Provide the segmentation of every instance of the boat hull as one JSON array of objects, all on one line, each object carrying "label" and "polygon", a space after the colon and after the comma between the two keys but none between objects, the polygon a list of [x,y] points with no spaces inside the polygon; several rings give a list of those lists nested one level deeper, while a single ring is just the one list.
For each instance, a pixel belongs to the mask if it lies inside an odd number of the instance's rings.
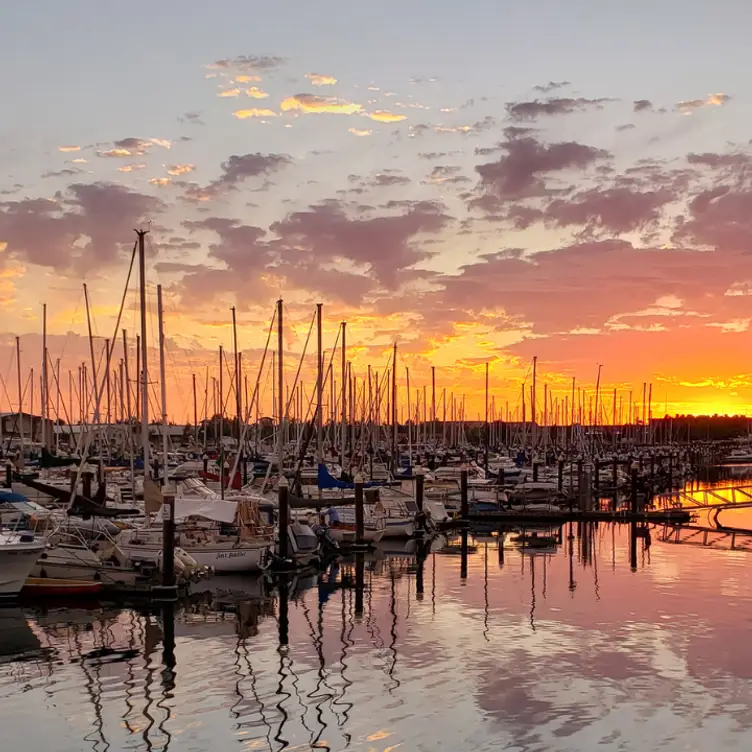
[{"label": "boat hull", "polygon": [[[270,547],[262,545],[251,547],[234,547],[230,545],[213,547],[193,547],[184,545],[180,547],[201,566],[210,567],[217,573],[259,572],[263,570],[266,564]],[[156,563],[161,561],[161,545],[140,544],[136,546],[120,543],[119,548],[132,560],[143,560],[147,559]]]},{"label": "boat hull", "polygon": [[0,546],[0,602],[12,601],[17,598],[44,548],[42,544],[31,544],[16,546]]}]

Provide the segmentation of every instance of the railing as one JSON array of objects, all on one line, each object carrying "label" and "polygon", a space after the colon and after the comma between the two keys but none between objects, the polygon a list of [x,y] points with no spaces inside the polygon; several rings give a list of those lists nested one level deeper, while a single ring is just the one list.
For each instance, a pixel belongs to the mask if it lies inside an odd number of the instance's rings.
[{"label": "railing", "polygon": [[734,486],[719,488],[711,488],[689,491],[682,490],[656,496],[654,501],[658,507],[667,508],[683,508],[696,509],[724,507],[735,507],[740,508],[752,506],[752,485],[743,487]]}]

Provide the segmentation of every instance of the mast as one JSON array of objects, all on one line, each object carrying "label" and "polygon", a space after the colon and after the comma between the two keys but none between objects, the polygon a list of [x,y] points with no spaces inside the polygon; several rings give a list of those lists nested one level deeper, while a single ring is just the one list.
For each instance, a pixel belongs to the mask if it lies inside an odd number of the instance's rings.
[{"label": "mast", "polygon": [[[56,406],[56,424],[60,417],[60,401],[61,397],[60,374],[60,357],[56,361],[55,371],[56,377],[56,398],[55,402]],[[58,432],[55,432],[55,448],[57,451],[59,441]]]},{"label": "mast", "polygon": [[42,349],[41,400],[42,434],[41,438],[43,446],[49,450],[49,445],[47,433],[48,403],[48,382],[47,359],[47,304],[43,303],[43,338]]},{"label": "mast", "polygon": [[486,472],[488,468],[489,430],[489,363],[485,362],[485,407],[484,430],[484,465]]},{"label": "mast", "polygon": [[396,454],[397,448],[397,435],[398,431],[397,420],[397,343],[395,342],[393,346],[392,389],[391,410],[392,432],[391,445],[392,443],[392,475],[397,470],[397,458]]},{"label": "mast", "polygon": [[340,447],[340,463],[343,473],[345,470],[345,449],[347,433],[347,386],[348,382],[347,373],[346,350],[346,323],[344,320],[341,324],[342,337],[341,358],[341,372],[342,376],[341,389],[341,424]]},{"label": "mast", "polygon": [[141,438],[145,479],[151,477],[151,470],[149,462],[149,428],[148,405],[148,374],[146,296],[145,245],[145,237],[148,231],[137,230],[138,242],[139,274],[139,290],[141,325],[140,343],[141,347],[140,354],[141,361],[140,365],[141,405]]},{"label": "mast", "polygon": [[162,293],[162,286],[157,284],[157,297],[159,340],[159,350],[161,395],[163,459],[162,476],[162,485],[166,485],[167,477],[168,453],[167,412],[167,402],[165,368],[165,342],[163,312]]},{"label": "mast", "polygon": [[432,384],[431,405],[431,418],[432,422],[431,437],[432,442],[435,448],[436,432],[436,406],[435,383],[435,366],[431,366],[431,380]]},{"label": "mast", "polygon": [[20,354],[21,356],[20,343],[20,337],[16,336],[17,381],[18,391],[18,402],[19,408],[18,412],[19,416],[19,434],[21,449],[21,455],[23,458],[23,393],[22,388],[21,365]]},{"label": "mast", "polygon": [[537,363],[537,356],[533,356],[533,363],[532,385],[531,396],[531,414],[532,424],[531,428],[532,434],[532,450],[534,455],[537,448],[536,410],[536,395]]},{"label": "mast", "polygon": [[195,371],[192,375],[193,408],[194,424],[194,443],[197,447],[198,443],[198,432],[197,409],[197,397],[196,380],[196,376]]},{"label": "mast", "polygon": [[405,370],[406,372],[407,398],[407,427],[408,449],[409,464],[412,465],[412,429],[413,417],[411,413],[410,386],[410,378],[409,367],[406,366]]},{"label": "mast", "polygon": [[241,381],[240,362],[237,339],[236,312],[234,305],[231,309],[232,315],[233,344],[234,352],[235,387],[236,397],[237,433],[238,451],[240,451],[240,444],[242,433],[241,429],[242,413]]},{"label": "mast", "polygon": [[220,343],[219,348],[219,359],[218,394],[219,423],[218,438],[219,464],[220,491],[221,499],[224,499],[224,485],[225,481],[224,476],[224,401],[223,378],[223,347]]},{"label": "mast", "polygon": [[277,409],[279,417],[278,440],[278,448],[277,446],[279,476],[280,482],[284,476],[283,474],[284,460],[284,444],[283,440],[285,423],[284,406],[284,352],[283,329],[283,302],[281,298],[277,302],[277,320],[278,332],[277,365],[278,369],[277,378]]},{"label": "mast", "polygon": [[[317,409],[316,416],[317,446],[316,451],[317,465],[322,464],[324,460],[323,453],[323,356],[322,303],[317,303],[316,311],[317,329],[317,368],[316,395]],[[322,493],[320,488],[319,497],[321,498]]]}]

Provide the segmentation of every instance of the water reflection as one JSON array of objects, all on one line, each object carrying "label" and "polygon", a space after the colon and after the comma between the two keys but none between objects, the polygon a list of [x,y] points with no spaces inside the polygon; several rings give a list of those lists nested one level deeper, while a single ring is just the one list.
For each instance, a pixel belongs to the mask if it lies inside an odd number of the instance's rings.
[{"label": "water reflection", "polygon": [[0,610],[0,725],[33,749],[152,750],[226,749],[279,750],[502,749],[659,749],[744,747],[752,714],[752,659],[745,647],[752,593],[746,553],[664,543],[658,529],[582,522],[557,529],[464,531],[451,539],[409,550],[398,544],[333,565],[328,571],[269,581],[218,577],[184,603],[152,608],[92,604],[75,608]]}]

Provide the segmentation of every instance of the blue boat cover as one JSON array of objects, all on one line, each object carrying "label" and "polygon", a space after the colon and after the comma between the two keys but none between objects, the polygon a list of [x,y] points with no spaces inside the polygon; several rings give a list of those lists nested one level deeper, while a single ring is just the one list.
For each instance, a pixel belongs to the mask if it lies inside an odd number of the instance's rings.
[{"label": "blue boat cover", "polygon": [[[323,489],[354,489],[356,484],[341,481],[333,477],[329,472],[325,464],[321,463],[318,466],[318,488]],[[365,488],[380,486],[385,484],[377,481],[372,481],[363,484]]]}]

